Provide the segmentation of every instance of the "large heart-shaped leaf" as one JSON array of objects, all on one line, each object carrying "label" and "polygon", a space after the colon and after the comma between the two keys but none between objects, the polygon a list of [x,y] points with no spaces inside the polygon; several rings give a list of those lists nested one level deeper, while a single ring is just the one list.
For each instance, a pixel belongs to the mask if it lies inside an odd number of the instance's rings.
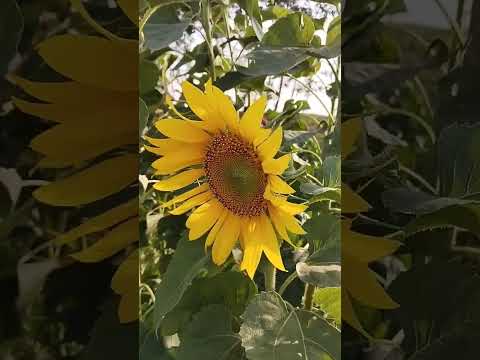
[{"label": "large heart-shaped leaf", "polygon": [[275,292],[263,292],[255,297],[246,310],[243,316],[244,321],[241,327],[240,334],[248,359],[257,360],[274,359],[278,360],[333,359],[341,359],[341,336],[340,331],[324,320],[322,316],[309,311],[294,309]]}]

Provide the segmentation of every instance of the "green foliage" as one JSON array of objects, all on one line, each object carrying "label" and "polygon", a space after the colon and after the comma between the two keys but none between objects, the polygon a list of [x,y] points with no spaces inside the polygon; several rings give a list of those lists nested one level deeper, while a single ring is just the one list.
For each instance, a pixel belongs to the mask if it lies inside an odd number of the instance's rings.
[{"label": "green foliage", "polygon": [[182,334],[182,345],[179,350],[176,358],[180,360],[211,359],[239,360],[244,359],[240,336],[234,332],[233,327],[234,320],[228,309],[220,305],[212,305],[200,311]]},{"label": "green foliage", "polygon": [[220,273],[210,278],[202,278],[195,280],[185,293],[181,300],[173,310],[166,315],[161,325],[162,334],[167,335],[172,335],[180,331],[185,325],[189,323],[193,314],[197,312],[203,307],[212,304],[221,304],[226,306],[233,315],[238,316],[242,314],[246,305],[257,292],[255,283],[245,276],[238,272],[228,271],[230,272]]},{"label": "green foliage", "polygon": [[241,328],[240,333],[247,357],[252,360],[260,360],[272,358],[281,360],[300,359],[341,359],[340,342],[340,332],[318,315],[304,310],[295,310],[276,293],[270,292],[260,294],[251,302],[243,316],[244,321]]},{"label": "green foliage", "polygon": [[24,20],[16,0],[6,0],[1,2],[0,7],[0,44],[2,44],[2,50],[0,56],[0,75],[3,75],[7,72],[9,63],[17,52],[17,48],[21,38],[24,26]]},{"label": "green foliage", "polygon": [[313,301],[319,307],[321,311],[325,313],[328,319],[332,319],[338,327],[341,323],[341,287],[326,287],[324,288],[320,288],[315,290]]},{"label": "green foliage", "polygon": [[183,294],[190,285],[192,281],[205,266],[211,258],[204,253],[203,245],[199,241],[193,242],[188,241],[184,236],[179,241],[174,255],[165,274],[162,277],[161,284],[157,287],[155,295],[155,322],[157,329],[166,314],[172,310],[181,299]]},{"label": "green foliage", "polygon": [[[390,358],[425,360],[445,358],[473,359],[478,340],[479,319],[477,307],[472,303],[478,301],[479,208],[478,197],[478,127],[472,119],[476,117],[478,105],[474,95],[479,88],[472,75],[476,73],[480,46],[466,46],[466,38],[477,44],[475,28],[467,28],[463,12],[469,12],[475,18],[480,17],[479,6],[468,9],[463,2],[459,3],[458,12],[444,22],[451,28],[430,27],[419,21],[398,24],[389,21],[389,15],[407,10],[404,1],[373,1],[368,4],[349,1],[344,10],[342,28],[342,54],[344,62],[342,105],[343,121],[359,119],[362,125],[360,139],[356,142],[355,151],[342,162],[342,179],[372,206],[368,212],[350,216],[354,231],[401,241],[402,245],[393,255],[371,264],[369,268],[381,282],[382,286],[399,305],[398,309],[374,310],[355,300],[350,308],[359,316],[355,329],[343,325],[342,334],[348,358],[366,350]],[[364,339],[369,335],[396,344],[390,348]],[[432,2],[430,11],[445,12],[441,2]],[[376,251],[367,244],[362,250],[366,256]],[[328,301],[325,289],[320,296],[319,302]],[[367,332],[360,333],[362,326]]]}]

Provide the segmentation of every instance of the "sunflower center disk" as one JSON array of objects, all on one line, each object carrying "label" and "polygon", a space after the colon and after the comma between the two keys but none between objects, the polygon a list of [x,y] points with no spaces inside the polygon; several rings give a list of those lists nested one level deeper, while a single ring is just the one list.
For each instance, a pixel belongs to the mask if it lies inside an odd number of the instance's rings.
[{"label": "sunflower center disk", "polygon": [[235,214],[241,216],[259,216],[266,210],[267,204],[263,196],[265,190],[267,178],[263,171],[261,163],[256,154],[254,148],[238,136],[228,133],[221,133],[213,137],[207,148],[205,166],[205,170],[210,189],[221,203],[229,210]]}]

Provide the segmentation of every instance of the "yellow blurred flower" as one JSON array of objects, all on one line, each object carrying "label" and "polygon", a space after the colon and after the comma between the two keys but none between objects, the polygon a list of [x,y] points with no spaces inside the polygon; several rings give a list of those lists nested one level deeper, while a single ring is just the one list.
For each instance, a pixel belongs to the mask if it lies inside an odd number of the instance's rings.
[{"label": "yellow blurred flower", "polygon": [[[392,309],[399,306],[388,295],[378,282],[374,273],[369,267],[369,263],[380,259],[395,252],[401,246],[399,242],[379,237],[370,236],[355,232],[350,229],[352,220],[343,218],[341,235],[342,247],[342,299],[342,319],[367,337],[371,337],[364,329],[356,314],[352,302],[352,298],[365,305],[379,309]],[[361,131],[361,120],[357,118],[342,123],[342,160],[349,156],[353,151]],[[369,204],[346,184],[342,184],[342,214],[351,214],[363,212],[369,209]]]},{"label": "yellow blurred flower", "polygon": [[[78,207],[106,198],[136,184],[138,171],[138,41],[120,38],[110,33],[92,20],[79,0],[71,0],[72,4],[89,23],[104,37],[66,34],[52,37],[38,45],[38,52],[46,64],[69,80],[58,82],[35,82],[15,76],[8,78],[27,93],[42,102],[34,102],[14,98],[14,103],[21,111],[56,123],[52,127],[32,140],[31,147],[43,156],[37,167],[42,168],[70,168],[69,175],[39,188],[33,194],[37,200],[55,206]],[[85,235],[98,234],[100,238],[92,245],[70,256],[83,262],[97,262],[109,257],[139,240],[138,227],[138,200],[135,195],[124,203],[89,220],[55,239],[54,243],[59,246],[69,244]],[[115,275],[112,286],[117,293],[121,294],[120,319],[125,322],[138,318],[138,290],[131,286],[133,278],[138,277],[138,264],[131,255]],[[137,2],[129,0],[118,0],[119,5],[135,24],[138,20]]]},{"label": "yellow blurred flower", "polygon": [[156,175],[174,175],[156,183],[153,188],[160,191],[175,191],[196,183],[194,187],[162,205],[167,208],[177,206],[170,213],[177,215],[193,210],[186,223],[191,241],[207,234],[205,247],[212,246],[212,257],[215,264],[220,265],[226,261],[238,240],[243,250],[242,268],[252,279],[263,253],[276,268],[285,271],[280,252],[280,244],[277,233],[282,240],[290,241],[288,233],[299,234],[305,233],[295,216],[305,211],[307,206],[288,202],[287,197],[295,191],[279,177],[289,167],[290,154],[275,158],[283,138],[282,127],[273,130],[260,127],[267,99],[262,97],[246,110],[240,119],[229,97],[208,81],[203,92],[186,81],[182,84],[183,93],[190,108],[201,120],[193,121],[185,118],[176,112],[181,119],[168,118],[158,120],[155,125],[158,131],[168,138],[163,139],[145,138],[152,144],[146,149],[162,157],[152,164]]}]

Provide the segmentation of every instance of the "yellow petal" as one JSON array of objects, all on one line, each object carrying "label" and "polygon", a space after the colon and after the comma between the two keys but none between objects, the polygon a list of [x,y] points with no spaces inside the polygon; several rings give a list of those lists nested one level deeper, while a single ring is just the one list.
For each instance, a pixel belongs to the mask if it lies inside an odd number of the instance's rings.
[{"label": "yellow petal", "polygon": [[67,244],[79,238],[89,234],[105,230],[129,218],[138,214],[138,199],[135,198],[131,200],[107,211],[95,217],[89,219],[82,224],[65,233],[58,236],[54,241],[56,245],[62,245]]},{"label": "yellow petal", "polygon": [[212,86],[214,99],[215,99],[215,103],[217,107],[218,116],[226,123],[229,129],[233,131],[238,133],[239,129],[239,121],[238,114],[230,98],[222,92],[218,87]]},{"label": "yellow petal", "polygon": [[354,151],[354,146],[361,132],[362,128],[361,119],[359,118],[355,118],[347,121],[341,124],[341,140],[342,160]]},{"label": "yellow petal", "polygon": [[352,190],[346,183],[342,183],[341,195],[342,201],[342,213],[354,213],[365,212],[369,210],[370,206],[363,198]]},{"label": "yellow petal", "polygon": [[205,132],[199,128],[192,125],[186,121],[177,119],[161,119],[155,123],[155,126],[159,132],[175,140],[181,141],[189,143],[205,143],[210,140],[210,136]]},{"label": "yellow petal", "polygon": [[281,223],[285,226],[287,230],[294,234],[296,234],[301,235],[306,234],[305,230],[301,227],[296,218],[292,215],[285,212],[280,209],[275,209],[274,211],[276,216],[280,219]]},{"label": "yellow petal", "polygon": [[205,192],[197,195],[187,200],[178,207],[173,210],[170,211],[171,214],[176,215],[180,215],[190,210],[191,209],[204,203],[211,199],[213,195],[209,190]]},{"label": "yellow petal", "polygon": [[[101,99],[93,99],[90,102],[87,98],[84,103],[77,100],[77,103],[65,102],[49,104],[31,102],[16,98],[13,98],[14,105],[23,112],[48,120],[61,123],[76,123],[88,127],[103,125],[110,126],[111,130],[114,126],[123,129],[129,129],[133,133],[136,128],[131,119],[137,117],[136,110],[138,100],[133,97],[122,96],[124,97],[114,97],[117,99],[110,104],[103,103]],[[85,98],[82,95],[81,99]]]},{"label": "yellow petal", "polygon": [[[39,46],[39,53],[48,65],[61,74],[73,80],[97,87],[111,89],[122,92],[129,91],[136,91],[138,87],[138,46],[136,41],[112,41],[101,37],[66,34],[52,37],[43,42]],[[86,54],[96,54],[93,56],[83,56]]]},{"label": "yellow petal", "polygon": [[219,232],[222,227],[225,220],[229,212],[226,208],[223,208],[221,214],[213,227],[210,231],[205,242],[205,250],[214,243]]},{"label": "yellow petal", "polygon": [[243,233],[244,235],[244,249],[242,262],[240,268],[242,271],[246,271],[249,277],[253,279],[255,273],[261,258],[262,253],[262,249],[261,232],[258,231],[259,226],[255,222],[259,220],[254,220],[254,229],[244,229]]},{"label": "yellow petal", "polygon": [[40,201],[51,205],[62,206],[75,206],[84,205],[111,195],[123,189],[136,180],[138,175],[138,156],[133,154],[129,154],[109,159],[104,161],[78,173],[64,179],[59,180],[35,190],[34,197]]},{"label": "yellow petal", "polygon": [[241,222],[239,217],[229,212],[219,233],[217,236],[213,245],[212,254],[212,258],[214,263],[218,265],[222,265],[226,260],[230,254],[234,246],[238,239],[240,232],[240,226]]},{"label": "yellow petal", "polygon": [[118,309],[118,313],[119,319],[121,324],[129,323],[138,320],[139,316],[139,296],[138,292],[130,291],[122,294],[119,305]]},{"label": "yellow petal", "polygon": [[261,128],[262,121],[267,102],[266,96],[262,96],[255,102],[249,107],[243,115],[240,122],[240,131],[242,136],[247,139],[252,143],[263,132],[260,130],[266,130]]},{"label": "yellow petal", "polygon": [[287,230],[294,234],[302,235],[306,234],[305,230],[301,227],[296,218],[292,215],[290,215],[286,214],[282,219],[284,220]]},{"label": "yellow petal", "polygon": [[131,284],[139,281],[139,274],[138,269],[139,263],[138,258],[139,254],[139,250],[137,249],[131,253],[124,262],[121,263],[113,277],[111,283],[111,287],[116,293],[121,294],[131,289],[132,288]]},{"label": "yellow petal", "polygon": [[163,204],[162,207],[166,208],[171,206],[175,204],[186,200],[194,196],[204,192],[208,190],[209,188],[208,184],[206,183],[205,183],[195,188],[175,197],[171,200]]},{"label": "yellow petal", "polygon": [[274,175],[270,175],[269,174],[268,179],[270,186],[272,192],[283,194],[291,194],[295,192],[295,190],[291,187],[278,176]]},{"label": "yellow petal", "polygon": [[283,136],[283,132],[282,127],[278,127],[270,136],[269,138],[265,140],[262,144],[258,146],[257,150],[261,160],[268,160],[272,159],[279,150],[282,142]]},{"label": "yellow petal", "polygon": [[196,114],[200,119],[207,121],[214,111],[211,108],[210,102],[207,96],[199,89],[189,82],[187,81],[182,83],[182,92],[192,112]]},{"label": "yellow petal", "polygon": [[201,177],[205,174],[204,169],[191,169],[178,174],[169,178],[165,180],[161,180],[154,184],[154,189],[161,191],[174,191],[189,185]]},{"label": "yellow petal", "polygon": [[341,306],[341,310],[342,320],[346,321],[350,325],[369,339],[372,337],[365,331],[356,314],[348,294],[346,291],[341,291],[342,301]]},{"label": "yellow petal", "polygon": [[42,101],[50,103],[62,103],[71,105],[74,104],[83,104],[84,106],[90,101],[96,100],[103,104],[113,105],[120,100],[119,96],[126,100],[125,94],[113,92],[112,91],[90,86],[76,82],[71,81],[55,82],[38,82],[32,81],[13,75],[8,75],[7,79],[19,87],[28,94]]},{"label": "yellow petal", "polygon": [[73,258],[81,262],[86,262],[88,263],[101,261],[115,254],[129,245],[139,240],[139,227],[138,218],[136,217],[117,226],[106,235],[98,240],[91,246],[81,251],[71,255]]},{"label": "yellow petal", "polygon": [[138,319],[139,311],[138,313],[139,299],[137,285],[139,281],[139,253],[137,249],[120,265],[112,279],[111,286],[114,291],[121,296],[118,312],[119,318],[121,323],[127,323]]},{"label": "yellow petal", "polygon": [[271,158],[263,161],[262,163],[262,167],[265,173],[269,174],[280,175],[288,168],[291,157],[291,155],[290,154],[286,154],[277,159],[275,159]]},{"label": "yellow petal", "polygon": [[204,235],[207,231],[211,229],[217,221],[221,215],[224,208],[215,198],[204,204],[195,210],[190,216],[187,221],[187,227],[190,229],[189,234],[189,239],[194,240],[199,238]]},{"label": "yellow petal", "polygon": [[117,0],[118,5],[120,6],[123,11],[129,18],[134,24],[138,25],[138,21],[139,17],[138,12],[138,2],[135,0]]},{"label": "yellow petal", "polygon": [[287,242],[291,243],[290,239],[286,230],[286,227],[282,220],[282,218],[279,213],[277,209],[269,203],[268,205],[269,213],[271,219],[277,231],[283,240],[287,241]]},{"label": "yellow petal", "polygon": [[196,209],[191,213],[186,222],[186,227],[190,229],[194,226],[204,221],[208,217],[210,212],[217,212],[218,209],[223,209],[223,207],[219,201],[215,198],[213,198]]},{"label": "yellow petal", "polygon": [[272,203],[272,205],[276,207],[287,214],[292,215],[296,215],[301,213],[305,211],[308,207],[307,205],[303,205],[299,204],[291,203],[286,200],[279,197],[272,197],[267,199]]},{"label": "yellow petal", "polygon": [[153,138],[146,136],[143,137],[151,144],[154,145],[154,148],[145,146],[147,150],[158,155],[165,155],[170,152],[175,152],[192,144],[190,144],[171,139],[159,139]]},{"label": "yellow petal", "polygon": [[400,242],[385,238],[367,235],[350,230],[351,225],[351,221],[346,220],[342,220],[341,224],[342,242],[342,250],[359,261],[365,263],[371,262],[393,253],[399,248],[401,244]]},{"label": "yellow petal", "polygon": [[277,239],[275,232],[271,223],[269,219],[266,215],[261,215],[259,227],[260,227],[263,234],[262,239],[262,247],[268,260],[278,269],[282,271],[286,271],[283,262],[280,252],[280,245]]},{"label": "yellow petal", "polygon": [[345,254],[342,250],[342,262],[348,265],[342,267],[342,283],[350,294],[353,297],[362,303],[376,308],[385,309],[393,309],[398,307],[399,305],[388,296],[382,286],[378,282],[373,272],[368,267],[367,263],[362,263],[351,258],[349,254]]},{"label": "yellow petal", "polygon": [[261,144],[270,136],[271,132],[271,130],[269,129],[260,129],[254,139],[253,144],[256,148],[257,147]]},{"label": "yellow petal", "polygon": [[154,161],[151,166],[156,170],[156,175],[167,175],[178,171],[184,168],[189,166],[203,163],[204,159],[204,150],[203,146],[193,145],[190,144],[183,147],[182,149],[175,152],[169,152],[163,157]]},{"label": "yellow petal", "polygon": [[160,156],[166,154],[162,151],[163,150],[159,148],[146,145],[144,145],[145,150],[152,153]]}]

